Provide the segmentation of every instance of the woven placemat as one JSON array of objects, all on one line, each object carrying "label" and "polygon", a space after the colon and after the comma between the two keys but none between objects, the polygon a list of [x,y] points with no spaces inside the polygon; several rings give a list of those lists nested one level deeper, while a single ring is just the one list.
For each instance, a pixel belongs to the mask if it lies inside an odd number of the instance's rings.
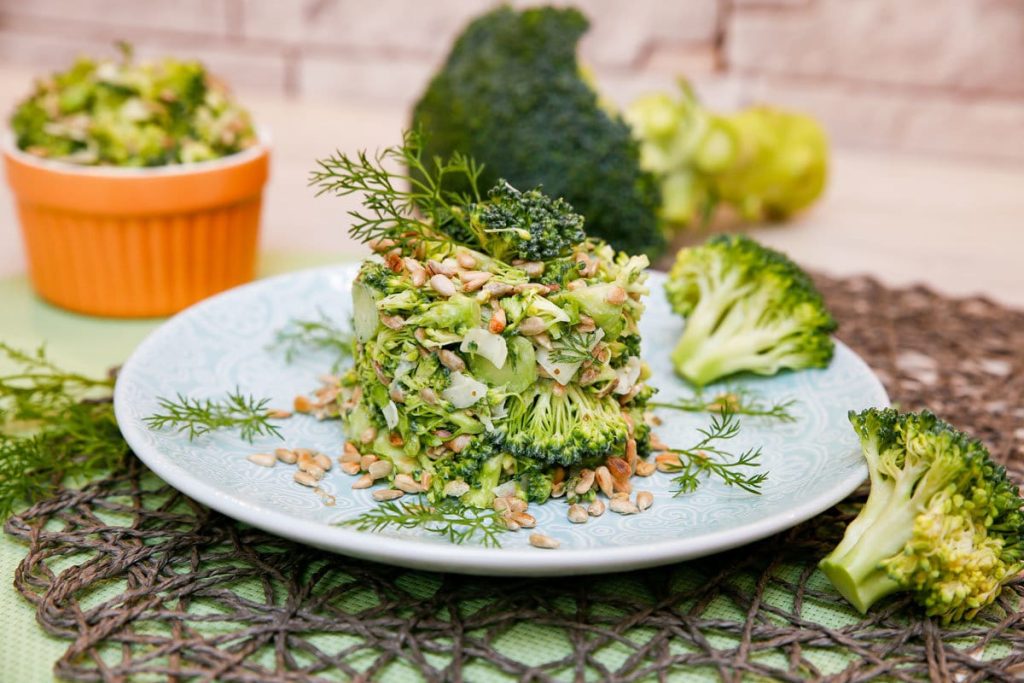
[{"label": "woven placemat", "polygon": [[[43,630],[71,642],[54,671],[70,680],[187,680],[226,681],[415,680],[630,681],[653,680],[908,680],[1009,681],[1024,677],[1024,579],[1010,583],[997,603],[968,624],[943,629],[900,599],[888,601],[864,618],[845,606],[814,567],[836,541],[855,508],[847,503],[779,536],[734,551],[682,564],[628,574],[551,580],[491,579],[422,573],[359,561],[297,545],[238,524],[179,495],[131,458],[121,473],[78,490],[66,490],[8,521],[4,530],[27,543],[28,551],[14,578],[16,589],[34,605]],[[980,299],[950,300],[923,289],[889,290],[868,279],[818,279],[841,325],[840,336],[872,364],[900,408],[929,408],[982,438],[1020,481],[1024,477],[1024,315]]]}]

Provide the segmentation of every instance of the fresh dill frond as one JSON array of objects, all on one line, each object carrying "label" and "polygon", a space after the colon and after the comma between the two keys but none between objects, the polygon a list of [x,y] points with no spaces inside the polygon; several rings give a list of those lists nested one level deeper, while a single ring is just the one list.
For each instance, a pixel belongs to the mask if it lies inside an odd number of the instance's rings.
[{"label": "fresh dill frond", "polygon": [[793,412],[793,408],[797,403],[796,399],[779,399],[771,402],[765,401],[759,393],[749,387],[739,386],[730,386],[715,394],[711,399],[707,399],[701,391],[690,397],[668,402],[651,401],[648,405],[653,408],[663,408],[689,412],[698,412],[719,413],[724,409],[733,414],[774,419],[784,422],[795,422],[797,418]]},{"label": "fresh dill frond", "polygon": [[757,495],[768,474],[763,472],[752,474],[746,470],[760,467],[761,448],[747,450],[737,456],[719,445],[736,437],[740,431],[740,423],[737,415],[723,408],[719,414],[713,417],[709,427],[697,429],[703,437],[693,446],[685,449],[667,448],[661,450],[680,456],[680,464],[668,466],[668,470],[679,474],[671,480],[677,485],[676,496],[695,491],[704,478],[716,477],[728,486],[733,486]]},{"label": "fresh dill frond", "polygon": [[[351,155],[339,152],[317,162],[318,168],[312,172],[309,184],[317,187],[316,197],[329,192],[340,197],[360,193],[365,211],[355,210],[348,212],[353,219],[348,233],[355,239],[366,242],[389,239],[399,244],[414,240],[452,240],[450,235],[441,237],[439,231],[450,232],[444,228],[454,222],[460,224],[456,232],[470,234],[467,209],[472,204],[481,200],[478,181],[482,168],[468,157],[458,153],[447,159],[424,159],[421,135],[414,131],[405,132],[402,145],[385,148],[371,156],[364,150]],[[464,191],[452,191],[448,187],[469,187]]]},{"label": "fresh dill frond", "polygon": [[129,450],[117,427],[112,404],[113,377],[95,378],[61,369],[47,358],[43,348],[28,353],[0,342],[0,358],[5,366],[13,366],[12,370],[0,376],[0,519],[4,519],[22,505],[30,504],[53,492],[66,480],[83,481],[97,477],[119,466]]},{"label": "fresh dill frond", "polygon": [[588,333],[581,333],[577,331],[573,331],[563,336],[559,341],[560,345],[553,349],[550,357],[552,361],[559,363],[574,363],[587,361],[592,359],[592,349],[595,343],[596,332]]},{"label": "fresh dill frond", "polygon": [[349,526],[361,531],[375,532],[390,528],[403,529],[421,528],[444,537],[454,544],[462,544],[476,539],[485,547],[501,547],[499,536],[508,530],[504,525],[498,512],[490,509],[478,509],[463,505],[456,499],[446,498],[436,503],[431,503],[421,498],[414,502],[403,502],[391,501],[382,503],[356,517],[340,522],[341,526]]},{"label": "fresh dill frond", "polygon": [[336,372],[344,361],[353,356],[353,337],[350,331],[343,329],[326,315],[323,311],[319,311],[319,319],[292,319],[276,332],[271,348],[283,350],[286,362],[291,363],[302,354],[311,351],[326,351],[335,357],[330,371]]},{"label": "fresh dill frond", "polygon": [[151,429],[173,429],[180,433],[187,433],[190,440],[219,429],[238,428],[242,439],[251,443],[258,437],[269,436],[283,438],[278,427],[274,425],[268,407],[270,399],[264,398],[258,399],[251,395],[242,394],[237,388],[220,400],[191,398],[178,393],[175,399],[157,398],[162,411],[146,417],[145,422]]}]

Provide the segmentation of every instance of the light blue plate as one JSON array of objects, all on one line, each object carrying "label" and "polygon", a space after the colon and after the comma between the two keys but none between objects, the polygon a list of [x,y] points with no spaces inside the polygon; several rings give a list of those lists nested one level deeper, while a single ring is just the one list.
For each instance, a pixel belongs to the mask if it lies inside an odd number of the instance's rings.
[{"label": "light blue plate", "polygon": [[[279,535],[337,552],[417,568],[493,575],[560,575],[624,570],[688,559],[748,543],[792,526],[824,510],[851,493],[867,475],[846,411],[889,404],[884,388],[861,359],[840,342],[830,368],[742,380],[768,398],[795,398],[798,421],[786,425],[760,418],[743,418],[741,435],[731,444],[739,450],[762,445],[764,469],[770,474],[759,496],[709,481],[693,494],[673,498],[669,474],[634,479],[634,490],[651,490],[654,507],[638,515],[622,516],[609,512],[582,525],[568,523],[564,499],[529,506],[541,532],[562,541],[557,551],[530,547],[527,530],[502,535],[502,548],[450,544],[439,536],[416,530],[363,533],[335,524],[374,506],[370,490],[351,490],[352,478],[333,467],[321,485],[337,502],[327,507],[316,493],[292,482],[293,466],[265,468],[248,463],[245,456],[283,446],[312,448],[337,456],[344,441],[340,423],[301,416],[281,422],[284,442],[269,437],[249,445],[232,433],[210,434],[191,443],[185,434],[147,428],[143,419],[157,411],[157,397],[220,397],[236,387],[288,409],[295,395],[310,392],[332,360],[325,356],[308,356],[288,365],[280,352],[267,349],[276,331],[295,318],[315,318],[321,310],[341,323],[350,319],[350,286],[356,268],[349,266],[306,271],[277,277],[234,289],[193,306],[150,334],[123,367],[116,386],[115,405],[120,428],[137,455],[161,478],[191,497],[231,517]],[[663,274],[651,274],[651,294],[642,325],[643,351],[662,401],[691,394],[687,386],[673,375],[668,357],[683,322],[671,312],[662,292]],[[668,444],[693,445],[710,416],[663,411],[659,436]]]}]

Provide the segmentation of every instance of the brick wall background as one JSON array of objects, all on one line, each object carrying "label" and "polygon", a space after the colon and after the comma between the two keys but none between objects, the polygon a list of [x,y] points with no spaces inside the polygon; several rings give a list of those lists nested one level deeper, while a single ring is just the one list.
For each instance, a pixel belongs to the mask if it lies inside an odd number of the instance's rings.
[{"label": "brick wall background", "polygon": [[[886,147],[966,157],[1024,161],[1024,0],[577,0],[593,23],[581,51],[608,97],[622,104],[652,89],[672,88],[676,73],[688,74],[708,103],[724,108],[761,100],[804,109],[822,118],[838,145]],[[450,41],[469,18],[497,4],[489,0],[0,0],[0,61],[35,68],[60,68],[79,53],[108,50],[112,40],[129,38],[143,55],[170,53],[199,57],[241,90],[258,89],[288,97],[327,100],[355,99],[403,108],[414,101],[446,53]]]}]

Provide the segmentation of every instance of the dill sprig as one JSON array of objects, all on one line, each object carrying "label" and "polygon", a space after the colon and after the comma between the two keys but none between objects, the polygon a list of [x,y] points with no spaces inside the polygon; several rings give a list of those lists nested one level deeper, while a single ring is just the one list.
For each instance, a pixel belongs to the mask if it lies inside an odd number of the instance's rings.
[{"label": "dill sprig", "polygon": [[494,510],[473,508],[460,504],[456,499],[446,498],[434,504],[420,498],[415,502],[384,502],[353,518],[339,522],[344,526],[349,526],[361,531],[377,532],[389,528],[405,529],[420,528],[445,537],[453,544],[463,544],[476,538],[485,547],[501,547],[499,536],[508,530],[503,524],[500,515]]},{"label": "dill sprig", "polygon": [[113,377],[95,378],[61,369],[48,359],[43,348],[28,353],[0,342],[0,360],[14,369],[0,376],[0,519],[4,519],[20,506],[30,504],[53,492],[66,480],[85,481],[101,475],[120,465],[128,450],[114,419],[111,391],[114,383]]},{"label": "dill sprig", "polygon": [[328,317],[323,311],[319,311],[319,319],[293,319],[277,331],[271,348],[283,350],[286,362],[291,362],[304,353],[315,350],[325,351],[335,356],[331,371],[336,372],[344,361],[353,355],[353,338],[350,332],[342,328]]},{"label": "dill sprig", "polygon": [[180,433],[187,433],[191,441],[212,431],[228,428],[238,428],[242,439],[251,443],[258,437],[268,436],[283,438],[278,427],[271,422],[273,418],[268,408],[271,399],[264,398],[258,399],[251,395],[245,395],[237,388],[222,399],[208,399],[191,398],[178,393],[175,399],[158,398],[159,405],[163,412],[157,412],[145,418],[146,425],[154,429],[173,429]]},{"label": "dill sprig", "polygon": [[765,401],[760,394],[751,388],[740,386],[730,386],[719,392],[708,400],[700,390],[692,397],[679,399],[669,402],[660,402],[652,401],[648,405],[653,408],[663,408],[689,412],[697,412],[720,413],[723,409],[732,414],[776,419],[782,422],[796,422],[796,417],[792,410],[797,403],[796,399],[781,399],[770,402]]},{"label": "dill sprig", "polygon": [[[450,236],[441,237],[434,231],[455,222],[462,224],[462,232],[468,232],[466,208],[481,199],[478,183],[482,168],[469,157],[457,153],[447,159],[424,159],[422,138],[416,131],[405,132],[402,145],[385,148],[371,156],[364,150],[351,155],[338,152],[317,162],[319,168],[312,172],[309,184],[318,187],[316,197],[329,192],[339,196],[361,194],[364,210],[349,211],[353,221],[349,229],[350,236],[363,242],[389,239],[400,244],[413,240],[435,240],[452,241]],[[467,187],[467,191],[452,191],[448,187]]]},{"label": "dill sprig", "polygon": [[596,332],[590,333],[582,333],[573,331],[563,336],[559,341],[560,345],[553,350],[550,357],[552,361],[559,363],[577,363],[592,359],[592,350],[595,343]]},{"label": "dill sprig", "polygon": [[685,449],[667,448],[662,450],[680,456],[680,464],[676,466],[669,465],[667,470],[680,473],[672,481],[677,485],[676,496],[695,491],[705,477],[716,477],[727,485],[736,487],[759,495],[761,485],[767,478],[767,473],[749,474],[746,469],[760,467],[761,447],[747,450],[737,456],[719,444],[735,438],[740,433],[740,423],[736,414],[723,407],[720,413],[713,417],[709,427],[697,429],[703,438],[693,446]]}]

